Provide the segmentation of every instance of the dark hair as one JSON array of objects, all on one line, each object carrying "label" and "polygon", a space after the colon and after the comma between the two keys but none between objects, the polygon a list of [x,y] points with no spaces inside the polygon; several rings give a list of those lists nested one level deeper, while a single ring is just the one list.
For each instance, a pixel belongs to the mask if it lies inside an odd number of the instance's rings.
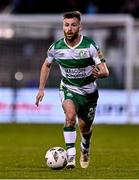
[{"label": "dark hair", "polygon": [[78,11],[70,11],[72,12],[67,12],[63,14],[63,18],[65,19],[66,18],[77,18],[80,22],[81,20],[81,13]]}]

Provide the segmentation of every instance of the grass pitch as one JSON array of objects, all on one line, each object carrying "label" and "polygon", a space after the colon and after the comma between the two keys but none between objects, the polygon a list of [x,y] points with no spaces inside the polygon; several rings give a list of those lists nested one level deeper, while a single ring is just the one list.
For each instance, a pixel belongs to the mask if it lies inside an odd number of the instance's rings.
[{"label": "grass pitch", "polygon": [[52,170],[45,165],[44,157],[47,150],[51,147],[56,146],[60,146],[65,147],[63,136],[63,125],[45,124],[0,124],[0,178],[3,179],[70,179],[90,179],[97,178],[101,179],[108,178],[113,179],[118,178],[122,178],[129,179],[139,178],[139,139],[138,141],[139,133],[139,125],[93,125],[93,132],[91,148],[91,160],[89,168],[85,169],[81,169],[79,163],[79,158],[80,154],[79,147],[80,141],[79,130],[78,132],[76,145],[77,149],[77,156],[76,161],[77,167],[73,169]]}]

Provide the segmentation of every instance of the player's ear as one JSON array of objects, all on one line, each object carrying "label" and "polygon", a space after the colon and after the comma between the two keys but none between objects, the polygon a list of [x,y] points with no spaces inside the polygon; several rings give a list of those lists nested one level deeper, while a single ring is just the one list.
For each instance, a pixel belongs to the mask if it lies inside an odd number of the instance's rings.
[{"label": "player's ear", "polygon": [[82,29],[82,24],[80,23],[79,28],[80,32]]}]

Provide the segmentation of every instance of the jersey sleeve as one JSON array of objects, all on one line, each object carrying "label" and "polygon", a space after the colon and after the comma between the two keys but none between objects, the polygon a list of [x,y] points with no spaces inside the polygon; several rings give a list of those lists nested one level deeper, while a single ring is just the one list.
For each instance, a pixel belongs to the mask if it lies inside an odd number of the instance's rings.
[{"label": "jersey sleeve", "polygon": [[47,52],[47,59],[49,63],[52,63],[54,60],[54,45],[52,44],[49,48]]},{"label": "jersey sleeve", "polygon": [[91,56],[94,61],[96,65],[101,63],[105,62],[105,59],[103,55],[98,46],[94,46],[92,43],[90,46],[90,50]]}]

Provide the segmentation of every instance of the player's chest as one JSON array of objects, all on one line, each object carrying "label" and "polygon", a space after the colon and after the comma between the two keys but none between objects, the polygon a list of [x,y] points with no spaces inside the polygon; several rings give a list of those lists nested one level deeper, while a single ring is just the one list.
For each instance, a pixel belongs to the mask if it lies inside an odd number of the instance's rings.
[{"label": "player's chest", "polygon": [[55,50],[55,56],[54,54],[55,58],[56,59],[85,59],[90,57],[89,49],[85,48],[83,49],[63,49]]}]

